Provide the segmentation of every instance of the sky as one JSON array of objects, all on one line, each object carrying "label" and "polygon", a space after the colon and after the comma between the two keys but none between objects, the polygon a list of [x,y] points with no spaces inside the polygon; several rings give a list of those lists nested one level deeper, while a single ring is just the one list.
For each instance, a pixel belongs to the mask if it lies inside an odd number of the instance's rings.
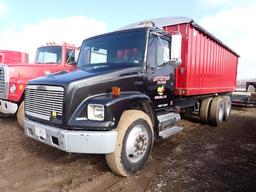
[{"label": "sky", "polygon": [[256,78],[255,35],[256,33],[256,27],[254,19],[256,18],[256,0],[160,0],[131,0],[127,1],[115,0],[100,1],[76,0],[71,1],[63,0],[46,0],[42,1],[28,0],[16,1],[18,0],[0,0],[0,49],[5,49],[29,52],[31,62],[34,58],[35,51],[38,46],[44,45],[48,42],[55,42],[59,43],[66,42],[75,44],[80,46],[83,39],[95,35],[114,30],[131,23],[152,18],[175,16],[184,16],[192,18],[203,27],[234,50],[240,55],[238,70],[238,79],[243,79]]}]

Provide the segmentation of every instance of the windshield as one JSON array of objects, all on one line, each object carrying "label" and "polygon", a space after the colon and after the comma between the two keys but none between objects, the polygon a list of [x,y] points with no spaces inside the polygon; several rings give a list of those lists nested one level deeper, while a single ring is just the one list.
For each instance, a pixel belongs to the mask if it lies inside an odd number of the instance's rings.
[{"label": "windshield", "polygon": [[62,59],[62,47],[60,46],[44,46],[46,47],[41,47],[37,49],[35,61],[35,63],[42,64],[60,63],[61,63]]},{"label": "windshield", "polygon": [[145,51],[146,37],[146,31],[135,31],[131,32],[128,32],[112,34],[107,35],[94,38],[93,39],[85,40],[81,48],[78,63],[78,68],[89,66],[97,68],[98,67],[119,67],[136,66],[140,66],[143,64]]}]

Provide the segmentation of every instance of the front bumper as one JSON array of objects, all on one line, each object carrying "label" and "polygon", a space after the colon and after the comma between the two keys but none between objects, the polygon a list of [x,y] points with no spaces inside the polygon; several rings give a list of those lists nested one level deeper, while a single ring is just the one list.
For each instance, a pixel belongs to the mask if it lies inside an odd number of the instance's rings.
[{"label": "front bumper", "polygon": [[7,114],[15,114],[17,112],[18,106],[16,103],[11,102],[0,99],[0,113]]},{"label": "front bumper", "polygon": [[44,143],[51,146],[67,152],[80,153],[103,154],[114,153],[117,139],[117,132],[113,130],[109,131],[74,131],[66,130],[46,125],[32,121],[26,118],[25,121],[25,133],[27,136]]}]

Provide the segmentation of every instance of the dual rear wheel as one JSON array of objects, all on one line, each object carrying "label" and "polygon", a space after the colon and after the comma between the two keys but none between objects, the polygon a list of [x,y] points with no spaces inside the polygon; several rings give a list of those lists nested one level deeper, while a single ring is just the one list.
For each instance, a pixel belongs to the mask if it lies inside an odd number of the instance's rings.
[{"label": "dual rear wheel", "polygon": [[203,123],[209,123],[214,126],[219,126],[223,121],[224,120],[228,120],[229,117],[231,112],[231,101],[230,96],[221,96],[212,98],[211,97],[203,99],[201,103],[200,110],[200,118]]}]

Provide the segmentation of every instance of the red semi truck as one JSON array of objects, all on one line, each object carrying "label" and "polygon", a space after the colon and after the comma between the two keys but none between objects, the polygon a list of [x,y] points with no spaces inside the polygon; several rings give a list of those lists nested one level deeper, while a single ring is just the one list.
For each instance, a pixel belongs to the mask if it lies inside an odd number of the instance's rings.
[{"label": "red semi truck", "polygon": [[10,56],[15,54],[13,51],[12,54],[4,52],[0,52],[0,58],[2,58],[2,61],[0,65],[0,113],[7,115],[17,114],[17,118],[20,125],[23,127],[24,121],[24,94],[26,85],[28,81],[34,78],[47,75],[53,73],[64,70],[67,71],[71,71],[76,68],[75,55],[78,50],[78,47],[65,43],[62,45],[58,45],[54,43],[49,43],[45,46],[38,47],[36,53],[35,62],[31,64],[28,63],[28,59],[26,54],[22,53],[17,53],[15,58]]},{"label": "red semi truck", "polygon": [[105,154],[107,162],[111,170],[122,176],[127,176],[143,168],[150,154],[155,139],[164,139],[183,130],[175,123],[181,119],[180,112],[196,111],[203,122],[216,126],[220,125],[224,120],[228,120],[231,109],[231,95],[236,86],[237,65],[239,55],[222,42],[198,25],[191,18],[163,18],[132,24],[120,30],[85,39],[81,47],[78,62],[78,70],[70,73],[57,74],[29,81],[26,89],[25,106],[25,134],[34,139],[66,152],[83,153]]}]

